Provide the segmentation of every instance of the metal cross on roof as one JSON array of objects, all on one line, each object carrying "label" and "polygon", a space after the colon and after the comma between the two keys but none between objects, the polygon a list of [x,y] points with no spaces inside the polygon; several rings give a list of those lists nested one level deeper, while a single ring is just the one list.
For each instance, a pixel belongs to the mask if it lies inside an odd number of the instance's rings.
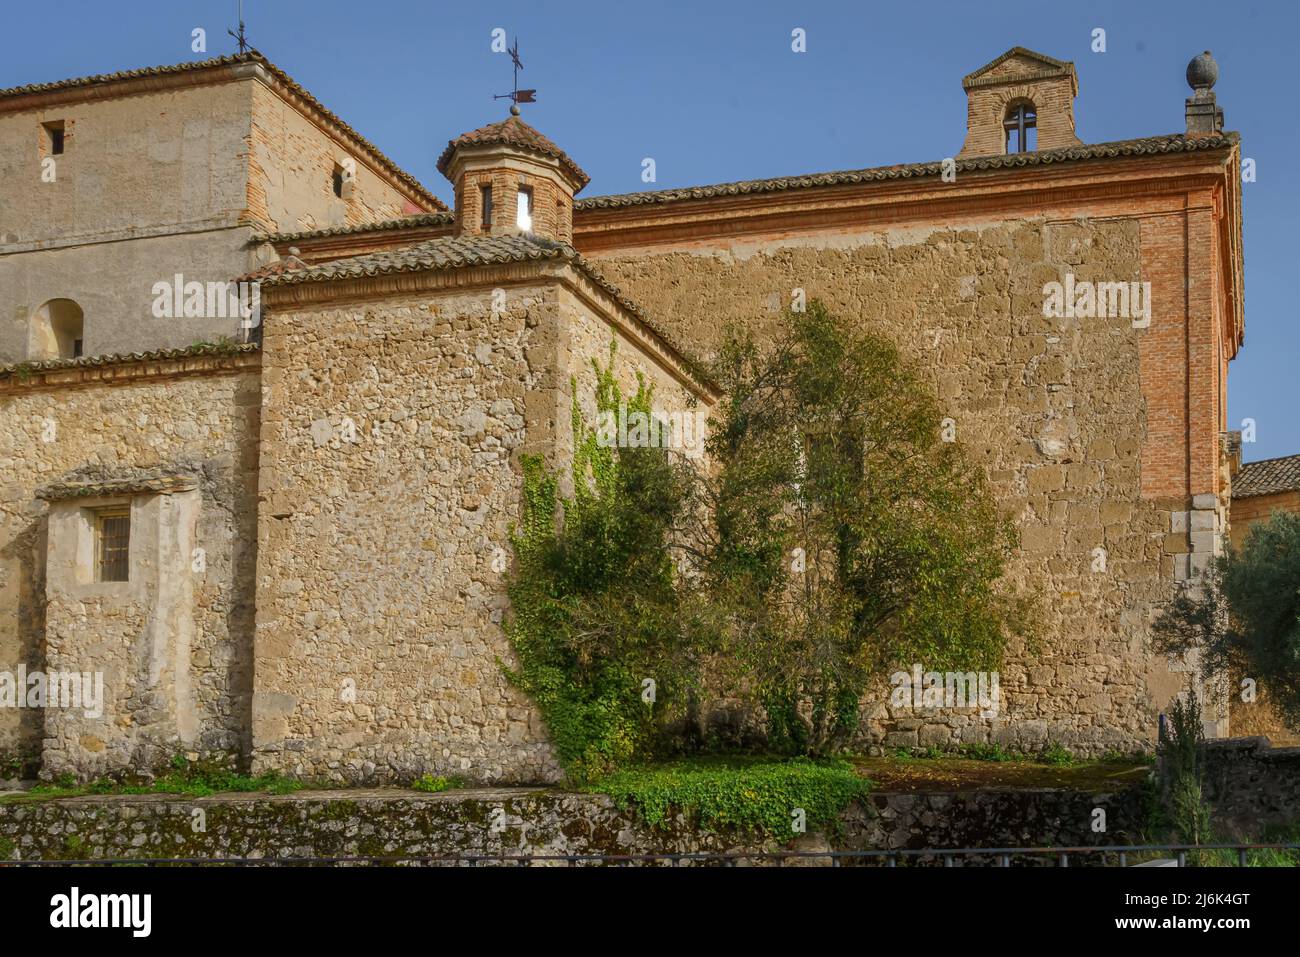
[{"label": "metal cross on roof", "polygon": [[1036,114],[1033,108],[1025,104],[1020,104],[1009,113],[1003,123],[1003,127],[1006,135],[1008,152],[1010,152],[1010,143],[1014,133],[1017,147],[1015,152],[1029,152],[1027,136],[1029,129],[1036,129]]},{"label": "metal cross on roof", "polygon": [[245,25],[242,12],[242,0],[238,1],[238,33],[228,30],[228,34],[237,40],[239,51],[241,55],[247,52],[251,47],[247,40],[245,29]]},{"label": "metal cross on roof", "polygon": [[518,85],[518,72],[524,68],[519,56],[518,39],[516,38],[513,48],[508,48],[506,52],[510,54],[512,60],[514,77],[513,90],[510,94],[494,95],[494,99],[510,98],[514,104],[513,112],[517,112],[518,103],[529,103],[536,102],[537,89],[529,89],[519,90]]}]

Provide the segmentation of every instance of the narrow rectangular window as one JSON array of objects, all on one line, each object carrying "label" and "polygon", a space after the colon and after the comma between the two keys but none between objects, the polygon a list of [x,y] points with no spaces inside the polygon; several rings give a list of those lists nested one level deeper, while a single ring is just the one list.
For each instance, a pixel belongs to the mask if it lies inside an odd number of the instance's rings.
[{"label": "narrow rectangular window", "polygon": [[97,580],[103,582],[124,582],[129,580],[129,560],[130,516],[128,507],[101,510],[96,515],[96,556]]},{"label": "narrow rectangular window", "polygon": [[344,172],[342,166],[335,164],[333,171],[333,192],[336,197],[342,198],[344,186]]},{"label": "narrow rectangular window", "polygon": [[492,193],[491,186],[480,186],[482,218],[481,219],[481,224],[483,228],[489,228],[492,224]]},{"label": "narrow rectangular window", "polygon": [[49,155],[60,155],[64,153],[65,139],[65,126],[64,121],[54,121],[42,124],[45,137],[46,150]]},{"label": "narrow rectangular window", "polygon": [[532,202],[533,196],[531,188],[521,186],[518,191],[517,212],[517,225],[521,230],[532,231]]}]

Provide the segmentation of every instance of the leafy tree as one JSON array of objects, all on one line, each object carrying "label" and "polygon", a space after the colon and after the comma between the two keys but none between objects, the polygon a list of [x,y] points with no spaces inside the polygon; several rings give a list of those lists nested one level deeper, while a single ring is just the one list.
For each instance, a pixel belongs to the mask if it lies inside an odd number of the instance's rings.
[{"label": "leafy tree", "polygon": [[936,400],[890,342],[850,327],[814,300],[805,312],[787,314],[787,332],[765,350],[747,333],[730,333],[712,370],[726,396],[711,422],[708,448],[712,468],[702,481],[712,522],[702,527],[693,548],[705,587],[725,623],[718,641],[737,678],[757,695],[768,717],[772,743],[794,751],[824,755],[842,746],[858,728],[859,703],[873,672],[919,660],[929,669],[987,670],[997,667],[1008,632],[1020,630],[1024,605],[1001,590],[998,583],[1016,539],[1010,522],[1000,517],[981,470],[966,461],[956,443],[941,441],[942,418]]},{"label": "leafy tree", "polygon": [[1300,729],[1300,515],[1277,512],[1270,519],[1251,528],[1239,551],[1231,547],[1202,574],[1182,588],[1166,606],[1152,627],[1157,649],[1166,654],[1184,654],[1194,649],[1200,652],[1201,666],[1207,677],[1226,677],[1234,671],[1249,675],[1268,691],[1269,698],[1282,720],[1292,729]]}]

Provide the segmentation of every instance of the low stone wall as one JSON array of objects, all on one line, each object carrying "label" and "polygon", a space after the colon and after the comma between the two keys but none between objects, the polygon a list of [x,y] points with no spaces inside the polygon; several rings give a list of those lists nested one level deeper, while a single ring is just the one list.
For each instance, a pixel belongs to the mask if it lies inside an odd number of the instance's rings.
[{"label": "low stone wall", "polygon": [[[1100,794],[1048,789],[996,790],[931,794],[877,793],[845,811],[836,835],[803,835],[784,843],[699,832],[682,816],[655,830],[604,796],[531,788],[478,789],[431,794],[390,789],[307,792],[280,796],[252,794],[186,799],[170,796],[100,796],[0,803],[0,860],[66,860],[120,858],[284,858],[425,855],[609,854],[847,850],[962,847],[1065,846],[1127,843],[1142,824],[1144,789],[1133,787]],[[1092,832],[1096,807],[1106,811],[1107,832]]]},{"label": "low stone wall", "polygon": [[1262,829],[1271,826],[1294,824],[1300,820],[1300,747],[1274,748],[1265,736],[1207,741],[1201,753],[1205,799],[1212,805],[1215,824],[1238,836],[1257,837]]}]

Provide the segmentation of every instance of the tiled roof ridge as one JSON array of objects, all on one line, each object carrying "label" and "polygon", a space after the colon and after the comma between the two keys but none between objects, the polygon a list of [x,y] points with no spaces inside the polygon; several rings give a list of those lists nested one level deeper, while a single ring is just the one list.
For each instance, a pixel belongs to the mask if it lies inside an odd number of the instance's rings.
[{"label": "tiled roof ridge", "polygon": [[36,498],[47,501],[57,501],[77,498],[146,493],[166,494],[193,490],[199,487],[202,476],[190,469],[157,468],[95,478],[79,478],[51,483],[37,489]]},{"label": "tiled roof ridge", "polygon": [[27,361],[0,366],[0,378],[16,375],[21,376],[35,373],[97,367],[143,361],[162,361],[195,357],[237,355],[258,352],[258,343],[198,343],[187,347],[128,353],[117,353],[73,358]]},{"label": "tiled roof ridge", "polygon": [[[710,185],[590,197],[574,201],[574,211],[622,207],[712,198],[717,196],[772,193],[780,191],[934,176],[943,173],[943,161],[928,162],[760,179]],[[955,160],[955,172],[966,172],[1025,167],[1089,160],[1200,151],[1230,147],[1241,141],[1238,132],[1226,132],[1209,136],[1192,136],[1172,134],[1001,156],[994,155]]]},{"label": "tiled roof ridge", "polygon": [[347,123],[321,103],[317,98],[259,51],[254,48],[246,53],[224,55],[203,60],[135,69],[0,89],[0,99],[57,91],[114,82],[191,72],[247,63],[260,64],[310,106],[375,157],[389,171],[437,208],[445,210],[445,205],[426,187]]},{"label": "tiled roof ridge", "polygon": [[418,213],[365,223],[324,227],[317,229],[292,232],[268,234],[264,233],[254,235],[251,240],[255,243],[268,242],[277,244],[302,240],[359,234],[375,231],[382,231],[425,226],[453,225],[455,220],[454,214],[450,209],[436,212]]}]

